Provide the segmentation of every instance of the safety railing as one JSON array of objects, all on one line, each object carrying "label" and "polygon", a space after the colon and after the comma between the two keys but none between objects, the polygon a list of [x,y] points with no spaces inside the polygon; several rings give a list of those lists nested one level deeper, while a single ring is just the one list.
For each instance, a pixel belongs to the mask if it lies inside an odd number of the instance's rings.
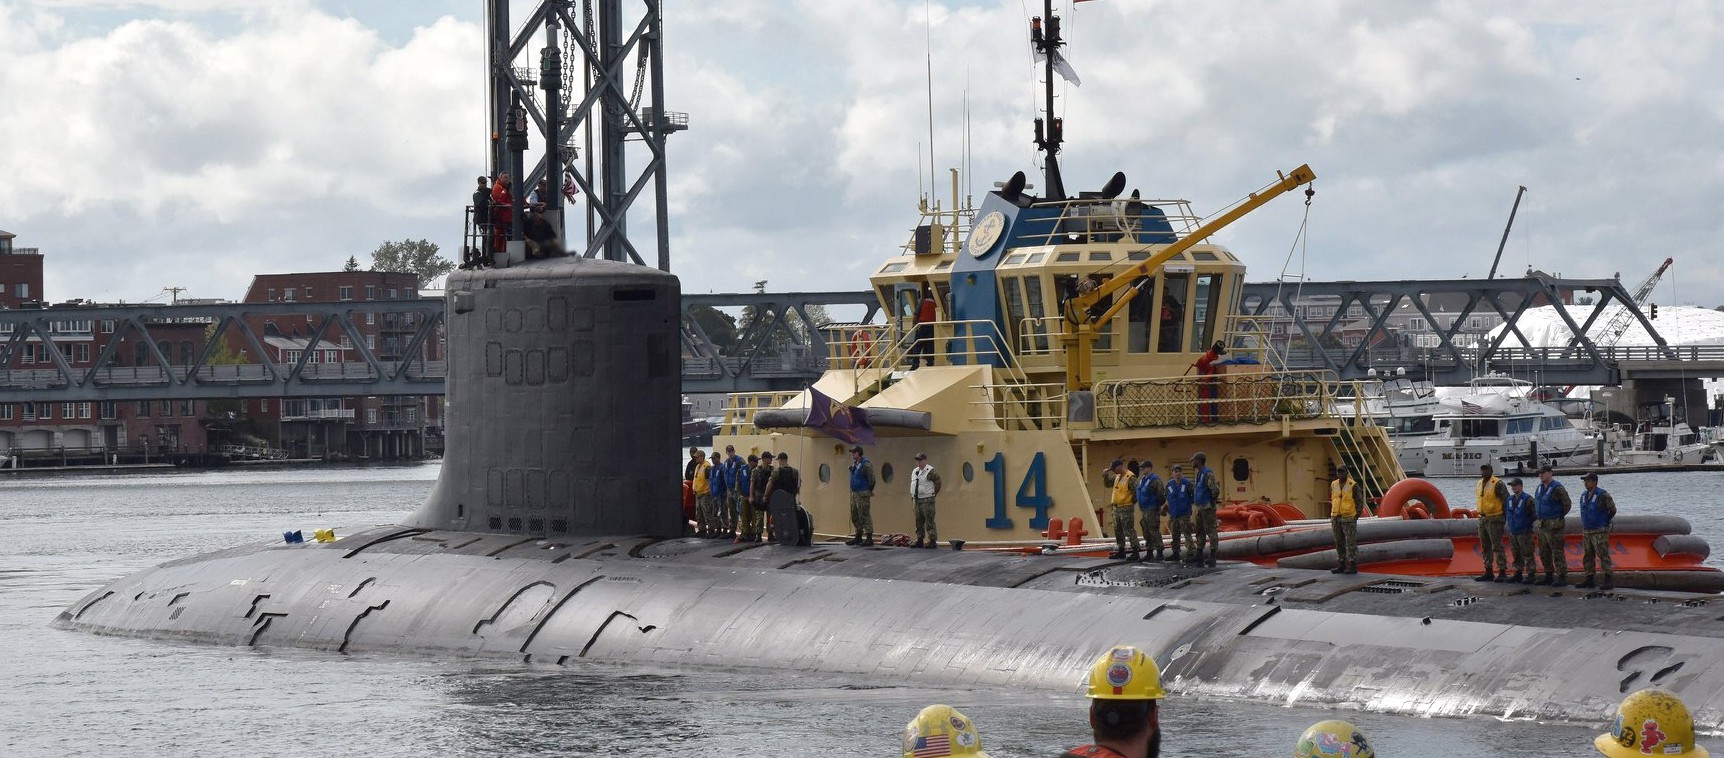
[{"label": "safety railing", "polygon": [[737,435],[757,432],[753,425],[754,416],[760,411],[777,408],[799,395],[799,391],[770,391],[766,392],[733,393],[728,395],[717,433],[723,435]]},{"label": "safety railing", "polygon": [[1187,200],[1097,199],[1081,198],[1052,203],[1045,201],[1038,203],[1038,207],[1057,205],[1060,213],[1056,216],[1022,218],[1014,231],[1023,245],[1052,245],[1076,242],[1097,243],[1119,242],[1145,244],[1164,244],[1174,242],[1178,236],[1189,232],[1201,225],[1202,219],[1194,213]]},{"label": "safety railing", "polygon": [[1062,383],[1006,383],[978,385],[979,399],[972,401],[971,421],[996,422],[1006,431],[1022,431],[1051,430],[1063,428],[1067,415],[1067,391]]},{"label": "safety railing", "polygon": [[1284,417],[1299,420],[1319,418],[1327,413],[1332,401],[1332,375],[1322,371],[1294,372],[1271,372],[1257,365],[1218,375],[1102,381],[1095,385],[1096,423],[1102,429],[1173,427],[1186,428],[1232,424],[1265,424]]},{"label": "safety railing", "polygon": [[1054,316],[1030,317],[1019,320],[1017,332],[1017,354],[1024,357],[1055,355],[1062,354],[1064,349],[1060,339],[1064,329],[1062,317]]}]

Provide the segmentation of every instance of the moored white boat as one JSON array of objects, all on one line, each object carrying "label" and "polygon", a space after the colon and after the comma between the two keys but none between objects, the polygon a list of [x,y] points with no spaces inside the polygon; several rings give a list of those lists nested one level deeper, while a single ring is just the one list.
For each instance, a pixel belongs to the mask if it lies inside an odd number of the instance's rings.
[{"label": "moored white boat", "polygon": [[1442,409],[1435,417],[1436,433],[1423,441],[1423,471],[1426,476],[1475,476],[1482,464],[1491,464],[1499,473],[1510,472],[1531,473],[1540,465],[1576,465],[1597,462],[1598,433],[1580,428],[1561,410],[1532,398],[1531,384],[1501,377],[1482,377],[1471,384],[1467,394],[1438,399]]}]

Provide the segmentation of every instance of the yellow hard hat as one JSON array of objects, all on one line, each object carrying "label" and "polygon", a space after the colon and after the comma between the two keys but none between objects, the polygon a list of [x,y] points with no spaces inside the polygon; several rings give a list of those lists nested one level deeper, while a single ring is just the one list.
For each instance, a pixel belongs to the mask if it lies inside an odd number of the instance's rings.
[{"label": "yellow hard hat", "polygon": [[1363,733],[1352,723],[1342,720],[1325,720],[1310,726],[1300,737],[1293,752],[1294,758],[1318,758],[1328,756],[1339,758],[1374,758],[1374,753]]},{"label": "yellow hard hat", "polygon": [[1163,698],[1167,695],[1162,687],[1158,668],[1152,659],[1137,648],[1129,646],[1119,646],[1111,649],[1092,666],[1088,686],[1088,697],[1094,699],[1142,700]]},{"label": "yellow hard hat", "polygon": [[972,721],[950,706],[937,704],[926,707],[906,725],[903,736],[903,758],[937,758],[941,756],[974,756],[989,758],[981,748],[981,741]]},{"label": "yellow hard hat", "polygon": [[1609,734],[1598,735],[1594,743],[1600,753],[1615,758],[1627,758],[1650,755],[1673,756],[1680,758],[1707,758],[1708,751],[1695,743],[1695,737],[1691,716],[1685,704],[1672,692],[1657,688],[1649,688],[1630,694],[1618,707],[1616,719]]}]

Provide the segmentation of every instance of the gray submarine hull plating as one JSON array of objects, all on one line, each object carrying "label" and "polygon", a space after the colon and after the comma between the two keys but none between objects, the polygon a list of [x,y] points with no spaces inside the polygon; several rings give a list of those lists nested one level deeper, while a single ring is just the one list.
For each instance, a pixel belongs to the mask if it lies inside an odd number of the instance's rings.
[{"label": "gray submarine hull plating", "polygon": [[332,543],[253,545],[167,563],[115,581],[60,614],[57,626],[96,633],[241,645],[294,646],[354,653],[407,653],[503,658],[564,666],[580,659],[786,670],[952,685],[1023,686],[1073,692],[1096,654],[1124,642],[1153,651],[1172,692],[1279,702],[1330,703],[1417,715],[1481,715],[1603,722],[1626,691],[1653,683],[1686,697],[1701,728],[1724,727],[1724,625],[1719,597],[1631,591],[1608,596],[1454,581],[1228,565],[1211,571],[1117,564],[1098,559],[876,548],[789,547],[603,535],[675,535],[682,528],[675,468],[679,435],[678,284],[671,275],[628,264],[567,258],[452,275],[448,284],[448,454],[431,496],[404,524],[352,533]]},{"label": "gray submarine hull plating", "polygon": [[1461,581],[1230,566],[1205,571],[1065,556],[1013,556],[972,552],[721,544],[696,539],[594,538],[569,542],[382,526],[327,544],[254,546],[171,563],[119,580],[62,613],[58,625],[88,632],[242,645],[293,646],[353,653],[414,653],[515,659],[554,666],[584,660],[787,670],[947,685],[1027,687],[1073,692],[1098,649],[1129,642],[1153,652],[1172,693],[1278,703],[1330,704],[1421,716],[1481,716],[1596,722],[1607,720],[1625,692],[1658,683],[1684,695],[1701,729],[1724,728],[1721,607],[1716,597],[1645,591],[1606,595]]}]

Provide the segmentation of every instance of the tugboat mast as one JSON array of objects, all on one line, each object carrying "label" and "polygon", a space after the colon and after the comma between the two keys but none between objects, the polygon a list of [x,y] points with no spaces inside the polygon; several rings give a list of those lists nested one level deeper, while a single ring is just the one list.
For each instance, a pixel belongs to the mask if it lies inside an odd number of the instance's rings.
[{"label": "tugboat mast", "polygon": [[[1063,119],[1054,116],[1054,83],[1056,72],[1056,63],[1060,57],[1058,50],[1064,44],[1060,33],[1061,19],[1053,14],[1053,0],[1044,0],[1044,15],[1032,18],[1031,39],[1033,48],[1040,56],[1044,65],[1044,116],[1035,119],[1035,144],[1045,155],[1045,198],[1049,200],[1066,200],[1057,158],[1063,139]],[[1046,21],[1045,31],[1043,25],[1044,17]]]}]

